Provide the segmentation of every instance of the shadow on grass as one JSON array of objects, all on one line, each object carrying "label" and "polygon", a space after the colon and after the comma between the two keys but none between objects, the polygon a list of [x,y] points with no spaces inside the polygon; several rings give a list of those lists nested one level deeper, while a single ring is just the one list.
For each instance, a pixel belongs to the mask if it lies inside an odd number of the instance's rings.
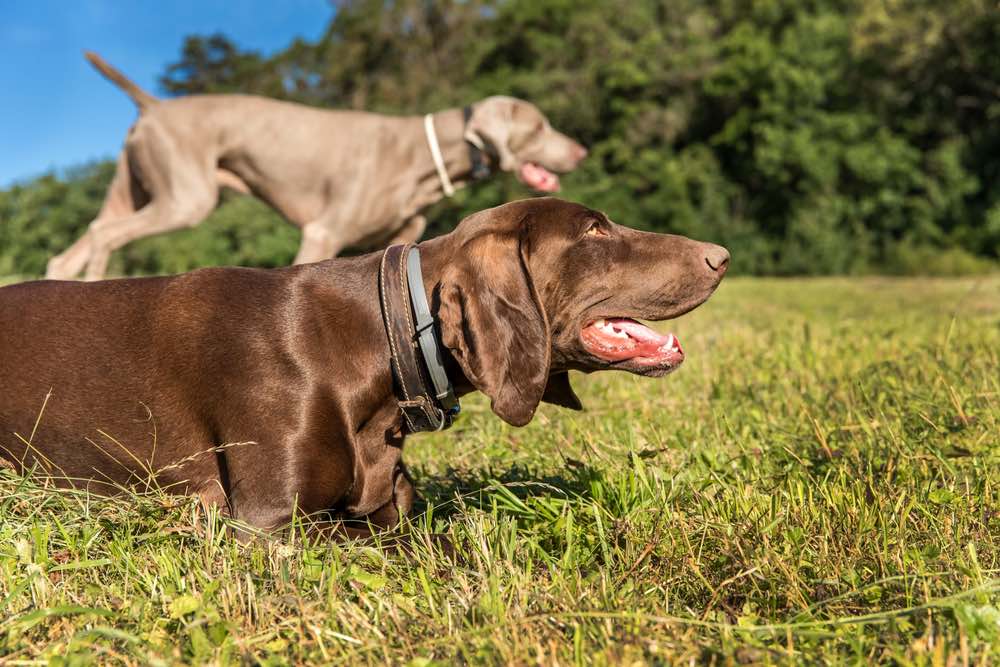
[{"label": "shadow on grass", "polygon": [[523,500],[533,497],[554,497],[562,499],[590,499],[594,483],[603,481],[603,474],[591,466],[575,461],[567,460],[565,470],[557,474],[544,473],[531,467],[518,464],[512,466],[501,472],[488,468],[465,470],[450,468],[443,474],[433,474],[421,466],[412,470],[420,496],[414,507],[414,515],[423,514],[433,505],[435,516],[447,518],[461,511],[462,506],[489,510],[493,498],[501,496],[508,500],[512,498]]}]

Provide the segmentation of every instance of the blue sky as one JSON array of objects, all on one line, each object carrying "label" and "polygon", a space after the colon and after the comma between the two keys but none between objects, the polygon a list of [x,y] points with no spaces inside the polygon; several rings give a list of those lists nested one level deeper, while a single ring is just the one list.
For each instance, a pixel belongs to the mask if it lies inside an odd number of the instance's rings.
[{"label": "blue sky", "polygon": [[185,35],[224,32],[242,48],[268,53],[280,50],[298,36],[313,40],[321,35],[333,12],[328,0],[76,0],[0,0],[0,188],[47,171],[115,155],[136,112],[129,98],[94,71],[81,55],[84,49],[96,51],[148,91],[160,93],[156,81],[168,63],[176,61]]}]

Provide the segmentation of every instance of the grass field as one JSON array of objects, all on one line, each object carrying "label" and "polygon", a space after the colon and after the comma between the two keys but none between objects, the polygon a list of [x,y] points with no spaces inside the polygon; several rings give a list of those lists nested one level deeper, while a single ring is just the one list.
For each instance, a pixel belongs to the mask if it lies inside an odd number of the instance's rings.
[{"label": "grass field", "polygon": [[574,379],[587,411],[579,415],[546,405],[530,427],[515,430],[498,421],[479,397],[466,400],[463,418],[449,433],[411,438],[406,455],[427,503],[412,529],[450,533],[464,557],[457,565],[423,546],[410,558],[369,547],[278,541],[243,546],[225,536],[221,519],[201,516],[193,502],[172,496],[109,500],[52,491],[0,471],[0,663],[215,663],[486,664],[813,663],[988,664],[1000,654],[1000,277],[956,280],[827,279],[794,281],[733,279],[703,308],[673,324],[689,356],[683,368],[663,381],[610,373]]}]

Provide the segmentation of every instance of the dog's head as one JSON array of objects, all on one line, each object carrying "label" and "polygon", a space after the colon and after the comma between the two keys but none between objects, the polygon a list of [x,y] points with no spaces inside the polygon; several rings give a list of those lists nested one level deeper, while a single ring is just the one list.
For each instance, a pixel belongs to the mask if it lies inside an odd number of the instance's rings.
[{"label": "dog's head", "polygon": [[514,426],[529,422],[541,400],[577,409],[581,406],[570,385],[565,371],[619,369],[650,376],[662,376],[676,369],[685,358],[680,343],[672,334],[662,335],[636,321],[673,319],[697,307],[711,296],[728,269],[729,255],[725,248],[679,236],[638,231],[613,223],[601,212],[551,197],[514,202],[468,216],[449,237],[452,251],[440,278],[438,314],[442,340],[473,387],[490,396],[494,412]]},{"label": "dog's head", "polygon": [[572,171],[587,154],[586,148],[570,138],[552,128],[548,120],[533,104],[513,97],[494,96],[475,103],[466,128],[465,138],[495,156],[501,170],[514,173],[526,185],[543,192],[557,192],[560,186],[558,174]]}]

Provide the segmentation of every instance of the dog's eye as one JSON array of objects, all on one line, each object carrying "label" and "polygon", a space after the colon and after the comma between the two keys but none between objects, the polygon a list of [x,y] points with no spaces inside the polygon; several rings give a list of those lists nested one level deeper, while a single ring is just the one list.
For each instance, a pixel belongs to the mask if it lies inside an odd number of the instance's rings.
[{"label": "dog's eye", "polygon": [[603,237],[608,235],[606,230],[602,228],[602,227],[599,221],[592,221],[590,225],[585,233],[585,236],[592,237]]}]

